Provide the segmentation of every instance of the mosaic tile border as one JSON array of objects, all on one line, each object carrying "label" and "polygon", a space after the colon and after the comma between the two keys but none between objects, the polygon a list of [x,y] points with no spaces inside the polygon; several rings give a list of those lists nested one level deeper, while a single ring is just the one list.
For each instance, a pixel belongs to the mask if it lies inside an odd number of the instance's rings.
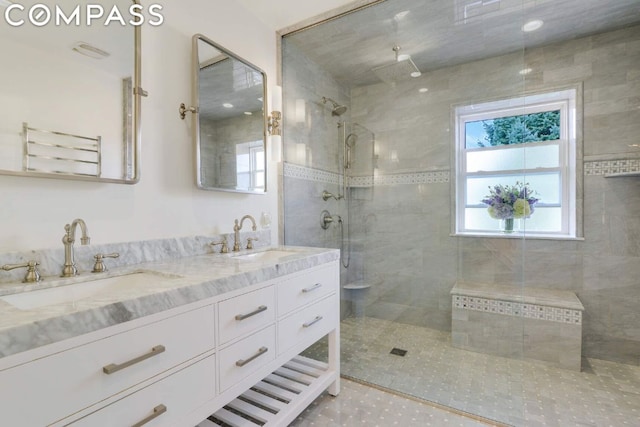
[{"label": "mosaic tile border", "polygon": [[596,161],[584,162],[584,174],[587,176],[592,176],[609,174],[630,173],[640,172],[640,158],[636,159],[622,159],[618,160]]},{"label": "mosaic tile border", "polygon": [[452,300],[452,306],[454,308],[486,312],[511,316],[550,321],[560,323],[582,325],[582,310],[565,309],[554,307],[508,301],[465,296],[463,295],[453,295]]},{"label": "mosaic tile border", "polygon": [[[370,187],[373,185],[408,185],[423,184],[446,183],[450,182],[450,170],[439,171],[419,172],[411,173],[391,174],[372,176],[358,176],[350,178],[350,185],[354,187]],[[295,178],[317,182],[336,184],[342,184],[341,174],[307,167],[284,162],[283,173],[285,177]]]},{"label": "mosaic tile border", "polygon": [[342,183],[341,175],[336,173],[307,167],[284,162],[283,165],[283,175],[286,177],[296,178],[310,181],[334,184],[338,185]]},{"label": "mosaic tile border", "polygon": [[356,187],[368,187],[372,185],[407,185],[423,184],[446,183],[450,182],[450,173],[447,169],[446,171],[440,171],[420,172],[412,173],[392,174],[372,176],[364,176],[352,177],[350,181],[351,186]]}]

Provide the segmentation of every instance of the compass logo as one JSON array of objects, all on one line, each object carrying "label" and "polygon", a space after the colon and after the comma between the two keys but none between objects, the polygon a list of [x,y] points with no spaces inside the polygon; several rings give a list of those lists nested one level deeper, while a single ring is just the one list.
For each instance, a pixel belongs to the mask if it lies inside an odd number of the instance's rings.
[{"label": "compass logo", "polygon": [[59,5],[51,6],[40,3],[35,4],[27,8],[19,3],[14,3],[6,7],[4,18],[9,25],[16,27],[28,24],[38,27],[49,25],[62,26],[60,25],[91,26],[97,24],[107,26],[113,24],[139,26],[146,22],[153,26],[160,26],[164,21],[164,17],[161,12],[163,7],[159,4],[149,5],[146,9],[148,18],[144,15],[145,7],[139,4],[133,4],[123,12],[116,4],[109,9],[99,4],[76,5],[72,10],[64,10]]}]

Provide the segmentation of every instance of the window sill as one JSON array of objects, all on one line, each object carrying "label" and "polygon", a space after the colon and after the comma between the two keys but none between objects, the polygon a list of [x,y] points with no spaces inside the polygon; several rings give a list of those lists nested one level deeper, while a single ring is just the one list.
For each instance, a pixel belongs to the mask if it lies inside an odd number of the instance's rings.
[{"label": "window sill", "polygon": [[501,233],[463,232],[458,232],[450,234],[451,237],[471,237],[478,238],[476,237],[489,238],[524,239],[533,240],[531,239],[540,240],[576,241],[584,241],[584,237],[567,236],[551,234],[534,234],[523,232],[515,232],[507,234]]}]

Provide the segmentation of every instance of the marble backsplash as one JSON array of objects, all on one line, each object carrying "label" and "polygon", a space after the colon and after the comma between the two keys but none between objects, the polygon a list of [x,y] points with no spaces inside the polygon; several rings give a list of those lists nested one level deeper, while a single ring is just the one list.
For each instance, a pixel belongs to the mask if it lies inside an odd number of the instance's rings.
[{"label": "marble backsplash", "polygon": [[[210,243],[219,242],[226,238],[229,250],[232,250],[234,242],[234,233],[207,236],[192,236],[129,242],[112,243],[81,245],[78,234],[74,246],[75,263],[80,274],[90,274],[95,261],[94,256],[99,253],[104,254],[119,253],[119,258],[108,258],[103,261],[110,268],[118,268],[148,262],[154,262],[206,254],[220,251],[220,246],[212,247]],[[11,264],[21,264],[33,260],[39,262],[38,270],[43,278],[60,276],[64,263],[64,249],[61,243],[60,248],[35,250],[24,252],[12,252],[0,254],[0,266]],[[240,232],[241,245],[244,249],[248,237],[257,238],[253,244],[255,248],[267,247],[271,245],[271,231],[267,230],[249,231]],[[4,284],[14,285],[22,280],[26,272],[26,268],[18,268],[8,271],[0,271],[0,287]]]}]

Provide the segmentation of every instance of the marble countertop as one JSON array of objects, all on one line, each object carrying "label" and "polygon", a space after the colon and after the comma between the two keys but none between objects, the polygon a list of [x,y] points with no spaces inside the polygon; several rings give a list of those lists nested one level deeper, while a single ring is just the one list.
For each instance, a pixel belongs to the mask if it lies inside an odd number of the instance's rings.
[{"label": "marble countertop", "polygon": [[575,293],[570,291],[555,290],[542,288],[536,288],[516,286],[509,286],[483,283],[461,282],[457,282],[450,293],[453,295],[460,295],[472,297],[483,298],[508,301],[576,310],[584,310],[584,307]]},{"label": "marble countertop", "polygon": [[[271,249],[290,252],[279,257],[268,259],[238,258],[243,252],[232,254],[207,254],[138,264],[113,269],[104,273],[88,273],[72,279],[47,278],[35,285],[4,284],[0,289],[0,358],[153,314],[239,289],[339,259],[339,251],[334,249],[283,246],[247,251],[243,253],[255,253]],[[20,309],[2,299],[18,290],[22,292],[45,292],[49,289],[106,278],[120,276],[138,272],[146,272],[158,278],[127,288],[108,289],[78,299],[29,309]]]}]

